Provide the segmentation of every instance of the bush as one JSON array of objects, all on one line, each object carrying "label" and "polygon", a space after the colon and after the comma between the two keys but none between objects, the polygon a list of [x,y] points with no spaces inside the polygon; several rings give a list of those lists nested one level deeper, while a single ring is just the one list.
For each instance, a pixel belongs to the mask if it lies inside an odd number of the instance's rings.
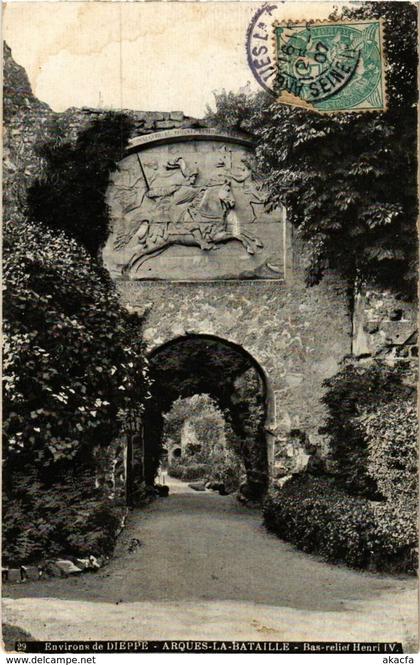
[{"label": "bush", "polygon": [[21,220],[7,223],[4,232],[4,386],[4,462],[21,465],[23,458],[44,467],[62,460],[72,460],[84,450],[89,453],[95,445],[106,447],[119,435],[129,414],[142,412],[142,398],[147,393],[148,382],[141,331],[141,320],[128,314],[120,305],[112,283],[104,272],[88,254],[71,239]]},{"label": "bush", "polygon": [[140,507],[148,503],[150,499],[150,494],[147,486],[141,475],[137,474],[136,476],[136,466],[132,470],[133,477],[132,481],[131,496],[131,504],[136,507]]},{"label": "bush", "polygon": [[66,549],[72,554],[84,555],[85,556],[92,554],[97,556],[104,555],[109,556],[113,551],[117,535],[121,527],[123,511],[110,500],[105,498],[98,502],[98,498],[95,498],[90,505],[84,500],[77,511],[77,517],[72,523],[66,524],[67,540],[68,545]]},{"label": "bush", "polygon": [[65,555],[84,556],[93,554],[95,556],[108,555],[112,553],[124,510],[105,497],[102,492],[94,487],[94,480],[90,470],[83,471],[79,470],[57,479],[53,485],[47,485],[41,481],[35,472],[26,469],[13,475],[14,490],[12,495],[3,494],[3,563],[14,566],[27,563],[36,563],[48,558]]},{"label": "bush", "polygon": [[[403,374],[399,367],[394,368],[378,363],[369,366],[348,363],[334,376],[324,382],[326,390],[322,400],[327,406],[329,415],[322,433],[328,434],[332,459],[335,464],[335,474],[338,481],[347,492],[373,499],[383,498],[378,473],[384,478],[390,471],[388,466],[396,450],[400,449],[400,460],[406,456],[406,452],[410,450],[410,462],[406,468],[404,483],[409,480],[407,474],[413,478],[413,471],[407,469],[412,467],[413,453],[416,449],[416,423],[412,420],[415,409],[415,389],[403,383]],[[394,453],[384,454],[385,439],[391,447],[395,441]],[[410,404],[410,426],[406,423],[408,415],[406,404]]]},{"label": "bush", "polygon": [[181,440],[183,425],[187,422],[191,427],[193,435],[190,442],[183,448],[182,458],[178,460],[173,460],[169,470],[170,475],[185,480],[204,480],[224,486],[227,493],[231,493],[239,488],[242,477],[245,471],[239,451],[233,448],[232,440],[236,443],[234,434],[230,422],[226,421],[225,416],[213,398],[206,394],[197,394],[187,398],[180,398],[173,402],[171,410],[163,416],[165,421],[164,432],[165,439],[171,447],[175,445],[181,446]]},{"label": "bush", "polygon": [[226,492],[231,493],[238,490],[245,477],[245,470],[241,458],[231,450],[227,449],[226,451],[222,451],[221,455],[213,456],[212,462],[207,479],[209,481],[223,484]]},{"label": "bush", "polygon": [[201,480],[219,484],[223,484],[227,493],[231,493],[239,489],[240,484],[244,476],[244,469],[240,459],[232,452],[227,450],[227,456],[225,460],[220,459],[211,464],[196,464],[192,463],[186,464],[174,461],[168,468],[168,474],[173,477],[185,481],[196,481]]},{"label": "bush", "polygon": [[[85,493],[86,486],[80,483],[68,506],[63,499],[67,494],[67,484],[57,480],[81,465],[89,467],[91,485],[97,473],[95,451],[100,447],[104,456],[112,442],[126,430],[132,419],[141,417],[143,400],[149,385],[141,329],[141,320],[124,311],[109,279],[95,261],[74,240],[23,220],[6,223],[4,234],[4,305],[3,480],[5,521],[3,527],[3,542],[7,559],[23,563],[54,554],[74,552],[105,553],[113,547],[114,522],[112,506],[101,496]],[[104,514],[96,512],[104,499]]]},{"label": "bush", "polygon": [[264,506],[265,524],[281,537],[292,542],[305,551],[318,553],[330,560],[341,561],[355,567],[400,572],[414,572],[416,568],[417,462],[417,423],[415,389],[404,382],[404,371],[399,367],[394,368],[377,363],[369,366],[348,363],[339,373],[325,382],[327,390],[323,399],[330,412],[324,432],[329,435],[333,477],[312,478],[304,475],[292,479],[280,489],[270,492]]},{"label": "bush", "polygon": [[193,464],[193,463],[186,465],[182,463],[174,462],[168,467],[168,474],[173,477],[185,481],[192,481],[206,479],[210,472],[210,466],[207,464]]},{"label": "bush", "polygon": [[390,502],[395,503],[402,501],[411,502],[417,498],[417,465],[418,449],[417,442],[418,424],[415,394],[404,400],[393,400],[379,406],[374,413],[360,417],[360,422],[368,442],[368,474],[375,479],[378,490],[383,498]]},{"label": "bush", "polygon": [[266,497],[263,509],[265,525],[280,537],[295,544],[304,551],[319,554],[327,560],[346,563],[355,568],[368,568],[380,571],[415,573],[417,565],[416,507],[414,503],[408,504],[404,502],[394,505],[383,502],[375,502],[350,496],[338,488],[332,479],[313,479],[302,474],[292,478],[280,489],[271,490]]},{"label": "bush", "polygon": [[[120,521],[121,508],[107,498],[105,492],[94,486],[100,459],[104,460],[115,441],[141,419],[149,382],[142,337],[141,319],[128,313],[120,304],[114,285],[96,257],[109,232],[109,212],[105,197],[110,173],[122,155],[131,130],[131,123],[123,114],[103,113],[72,141],[50,134],[60,124],[54,121],[49,126],[48,143],[44,130],[36,138],[29,133],[24,142],[28,164],[38,164],[37,180],[20,172],[24,159],[11,140],[10,147],[19,168],[10,179],[3,234],[4,261],[3,470],[3,543],[6,559],[14,563],[23,563],[58,554],[101,554],[111,552]],[[14,109],[16,98],[12,80],[9,98]],[[31,103],[30,90],[25,92],[25,103]],[[86,479],[81,481],[80,469],[86,469]]]},{"label": "bush", "polygon": [[183,448],[182,464],[208,464],[213,451],[221,448],[225,439],[225,420],[222,412],[213,398],[206,394],[197,394],[186,398],[181,397],[174,401],[169,412],[163,415],[164,422],[163,439],[168,447],[183,446],[181,441],[183,429],[187,423],[190,427],[190,441]]}]

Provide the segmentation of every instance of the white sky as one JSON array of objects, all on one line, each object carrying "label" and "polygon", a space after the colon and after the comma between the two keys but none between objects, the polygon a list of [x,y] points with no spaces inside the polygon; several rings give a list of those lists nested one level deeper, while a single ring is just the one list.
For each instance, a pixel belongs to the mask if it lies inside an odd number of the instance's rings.
[{"label": "white sky", "polygon": [[[258,87],[247,64],[245,46],[246,30],[251,18],[262,2],[81,2],[61,0],[57,2],[11,2],[3,6],[3,36],[11,48],[15,60],[25,67],[36,96],[58,112],[72,106],[98,106],[159,111],[183,110],[186,114],[199,117],[204,115],[207,103],[212,102],[212,92],[223,88],[236,91],[250,82],[253,89]],[[290,0],[286,3],[278,2],[274,18],[298,20],[327,17],[338,3],[328,2],[300,2]]]}]

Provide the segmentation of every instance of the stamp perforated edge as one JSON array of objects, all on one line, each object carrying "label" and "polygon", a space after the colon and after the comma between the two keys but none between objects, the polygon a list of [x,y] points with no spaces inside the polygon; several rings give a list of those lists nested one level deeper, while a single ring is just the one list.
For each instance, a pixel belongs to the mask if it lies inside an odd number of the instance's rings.
[{"label": "stamp perforated edge", "polygon": [[352,109],[322,110],[318,110],[315,106],[296,96],[289,93],[276,98],[275,102],[285,104],[297,108],[308,109],[320,115],[333,115],[341,113],[386,113],[388,110],[387,76],[388,64],[384,40],[385,25],[382,17],[377,19],[355,20],[338,20],[325,19],[319,20],[315,19],[307,20],[275,20],[272,24],[272,43],[274,55],[274,60],[278,69],[278,58],[275,27],[298,27],[328,25],[357,25],[376,22],[379,22],[379,40],[380,44],[382,69],[381,74],[381,87],[384,103],[383,109],[376,109],[369,107],[360,107]]}]

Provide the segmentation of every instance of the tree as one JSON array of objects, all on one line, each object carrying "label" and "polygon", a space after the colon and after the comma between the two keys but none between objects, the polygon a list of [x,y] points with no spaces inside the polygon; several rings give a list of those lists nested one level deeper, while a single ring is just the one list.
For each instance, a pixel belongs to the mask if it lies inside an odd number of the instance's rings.
[{"label": "tree", "polygon": [[12,218],[4,224],[3,429],[3,531],[5,560],[13,564],[39,560],[57,554],[109,554],[115,541],[121,518],[119,503],[110,499],[107,486],[95,483],[99,467],[108,458],[109,447],[141,417],[149,386],[148,372],[142,336],[142,320],[122,309],[110,277],[74,239],[23,219]]},{"label": "tree", "polygon": [[5,563],[14,566],[58,555],[108,555],[112,551],[124,511],[124,434],[140,421],[149,386],[148,369],[142,337],[142,320],[121,307],[114,285],[96,258],[108,234],[109,217],[105,196],[109,175],[124,150],[132,125],[122,114],[102,113],[70,142],[59,116],[33,97],[25,71],[13,62],[9,49],[5,49],[5,84],[7,168],[8,186],[4,202],[3,253],[4,258],[3,395],[3,551]]},{"label": "tree", "polygon": [[212,124],[219,127],[249,134],[251,136],[258,134],[258,130],[262,130],[265,125],[265,112],[270,106],[273,100],[271,96],[263,91],[256,94],[227,92],[225,89],[219,93],[214,93],[215,101],[215,110],[207,104],[207,120]]},{"label": "tree", "polygon": [[265,178],[270,206],[285,204],[290,220],[309,249],[307,276],[309,284],[317,283],[328,266],[336,268],[352,283],[359,280],[394,288],[410,295],[415,289],[417,251],[416,219],[417,211],[416,172],[417,34],[416,7],[408,2],[369,2],[355,9],[343,9],[342,16],[347,19],[383,18],[385,26],[385,46],[389,63],[387,70],[388,110],[383,113],[342,113],[334,115],[324,115],[279,104],[267,95],[260,94],[255,97],[222,93],[216,96],[216,111],[207,113],[211,122],[254,132],[257,140],[256,152],[260,169]]},{"label": "tree", "polygon": [[32,223],[13,220],[4,225],[4,423],[4,462],[12,468],[28,463],[46,472],[56,463],[89,458],[96,445],[107,447],[132,415],[141,415],[149,383],[142,336],[141,320],[135,315],[128,314],[120,305],[110,278],[75,240]]},{"label": "tree", "polygon": [[183,457],[183,462],[185,457],[191,462],[207,463],[211,461],[212,454],[220,451],[220,447],[224,448],[225,436],[225,418],[216,401],[207,394],[197,394],[187,398],[179,398],[175,400],[169,412],[163,415],[164,421],[163,443],[167,443],[170,439],[174,445],[182,446],[182,428],[187,421],[194,433],[196,442],[186,446]]}]

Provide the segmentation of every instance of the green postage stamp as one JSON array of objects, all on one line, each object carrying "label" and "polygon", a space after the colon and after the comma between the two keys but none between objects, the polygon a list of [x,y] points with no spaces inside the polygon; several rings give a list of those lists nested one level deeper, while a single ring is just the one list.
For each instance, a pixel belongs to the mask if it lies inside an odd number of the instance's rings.
[{"label": "green postage stamp", "polygon": [[384,73],[385,63],[382,34],[382,25],[378,19],[363,22],[279,23],[274,24],[274,44],[277,63],[277,83],[279,94],[279,101],[323,112],[358,111],[382,111],[386,110],[385,77]]}]

